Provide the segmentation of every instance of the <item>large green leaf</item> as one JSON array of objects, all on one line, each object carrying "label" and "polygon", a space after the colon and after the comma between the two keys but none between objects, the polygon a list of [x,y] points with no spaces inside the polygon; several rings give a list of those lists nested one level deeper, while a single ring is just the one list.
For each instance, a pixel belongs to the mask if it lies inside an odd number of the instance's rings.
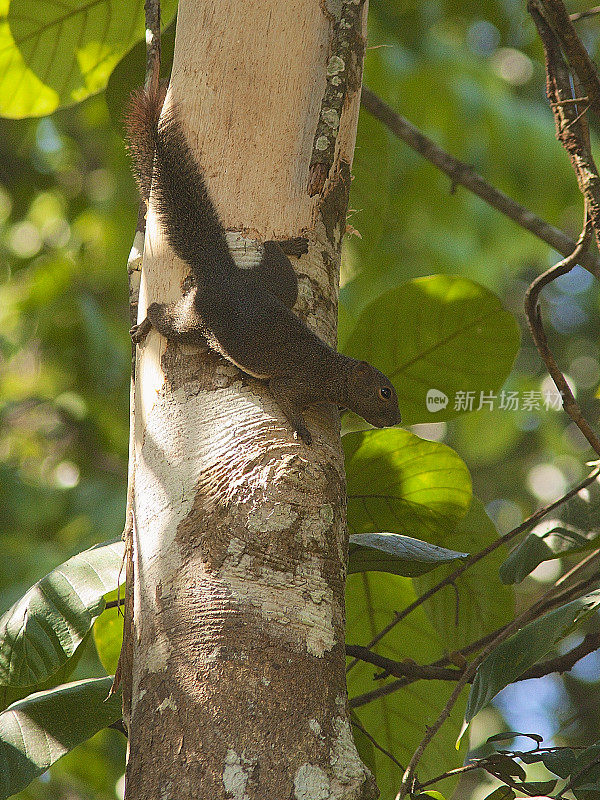
[{"label": "large green leaf", "polygon": [[[471,566],[451,584],[436,592],[425,604],[425,610],[437,631],[443,638],[448,648],[457,649],[500,627],[512,619],[514,612],[514,590],[500,581],[498,571],[506,553],[505,548],[499,548],[483,559]],[[468,514],[452,528],[431,533],[428,539],[434,544],[472,553],[480,551],[498,538],[497,532],[480,501],[474,496]],[[434,573],[417,578],[415,584],[419,593],[424,593],[457,567],[447,564]]]},{"label": "large green leaf", "polygon": [[[46,115],[61,107],[80,101],[104,88],[113,69],[126,52],[144,35],[144,0],[125,3],[118,0],[44,0],[0,0],[0,115],[15,118]],[[163,23],[168,24],[175,12],[177,0],[162,0]],[[139,84],[144,80],[142,71],[139,76]]]},{"label": "large green leaf", "polygon": [[381,571],[409,577],[417,576],[430,571],[438,566],[467,556],[467,554],[432,545],[426,542],[399,534],[389,533],[365,533],[350,535],[348,573],[371,571]]},{"label": "large green leaf", "polygon": [[465,464],[453,450],[444,444],[425,440],[401,428],[353,433],[344,437],[344,445],[348,494],[348,523],[351,533],[368,533],[380,531],[391,531],[431,541],[432,532],[438,533],[459,521],[468,510],[472,495],[470,474]]},{"label": "large green leaf", "polygon": [[600,604],[600,589],[568,603],[550,612],[525,626],[517,633],[502,643],[485,659],[478,669],[469,696],[465,717],[465,724],[469,723],[478,712],[500,691],[552,650],[557,643]]},{"label": "large green leaf", "polygon": [[59,670],[55,672],[45,681],[33,686],[19,687],[3,685],[0,684],[0,711],[4,711],[10,705],[30,695],[33,691],[38,692],[54,688],[60,684],[67,683],[70,679],[86,651],[86,642],[89,638],[90,634],[88,633],[71,658],[68,659]]},{"label": "large green leaf", "polygon": [[121,717],[122,711],[120,692],[106,699],[112,683],[112,677],[73,682],[48,691],[37,693],[12,705],[0,715],[0,800],[5,800],[23,789],[69,751]]},{"label": "large green leaf", "polygon": [[505,310],[497,296],[481,285],[462,277],[436,275],[416,279],[385,293],[368,305],[359,318],[353,331],[343,345],[343,351],[353,357],[370,361],[391,378],[397,391],[404,424],[409,424],[447,420],[466,410],[477,410],[481,399],[488,398],[499,390],[510,371],[519,347],[520,338],[518,326],[512,314]]},{"label": "large green leaf", "polygon": [[[425,732],[426,726],[434,721],[448,699],[450,688],[441,681],[418,681],[389,695],[356,708],[355,712],[366,730],[405,767]],[[411,579],[379,572],[349,575],[346,596],[347,624],[347,641],[352,644],[366,645],[376,633],[389,623],[394,609],[403,608],[416,598]],[[444,655],[445,643],[432,626],[420,607],[391,630],[374,648],[377,653],[396,660],[412,659],[422,664],[431,663]],[[426,751],[419,765],[419,779],[425,780],[459,765],[463,757],[454,747],[466,698],[466,690],[451,715]],[[389,683],[395,683],[395,679],[375,680],[376,669],[370,664],[360,662],[347,673],[350,700]],[[382,800],[393,800],[400,786],[403,771],[377,750],[375,756],[376,776]],[[446,796],[451,795],[452,781],[448,781],[439,787]]]},{"label": "large green leaf", "polygon": [[[0,685],[15,687],[35,686],[41,684],[57,672],[74,653],[105,605],[104,595],[116,588],[123,557],[124,543],[118,540],[96,546],[73,557],[40,580],[0,618]],[[124,569],[121,576],[124,581]]]}]

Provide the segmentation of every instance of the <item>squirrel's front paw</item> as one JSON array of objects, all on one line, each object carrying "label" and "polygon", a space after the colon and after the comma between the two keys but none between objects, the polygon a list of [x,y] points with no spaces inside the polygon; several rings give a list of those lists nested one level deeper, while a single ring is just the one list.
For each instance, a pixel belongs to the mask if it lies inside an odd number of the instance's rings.
[{"label": "squirrel's front paw", "polygon": [[133,343],[140,344],[144,341],[148,334],[152,326],[150,321],[147,316],[142,322],[133,326],[130,330],[130,335]]},{"label": "squirrel's front paw", "polygon": [[312,445],[312,435],[306,425],[302,424],[297,424],[294,434],[295,438],[299,438],[308,446]]}]

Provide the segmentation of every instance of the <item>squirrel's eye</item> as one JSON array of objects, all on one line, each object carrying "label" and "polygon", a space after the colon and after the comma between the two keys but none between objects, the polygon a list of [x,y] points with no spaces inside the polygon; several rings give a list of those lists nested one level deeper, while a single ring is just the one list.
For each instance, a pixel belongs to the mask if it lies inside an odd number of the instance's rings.
[{"label": "squirrel's eye", "polygon": [[379,394],[381,398],[387,400],[391,398],[391,389],[388,387],[381,387],[379,390]]}]

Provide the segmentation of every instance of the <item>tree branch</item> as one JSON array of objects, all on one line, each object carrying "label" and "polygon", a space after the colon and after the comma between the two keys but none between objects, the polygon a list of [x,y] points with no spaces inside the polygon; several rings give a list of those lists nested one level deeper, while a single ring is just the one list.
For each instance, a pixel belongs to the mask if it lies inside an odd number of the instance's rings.
[{"label": "tree branch", "polygon": [[[458,184],[463,186],[500,212],[565,256],[572,253],[576,245],[575,241],[568,236],[561,230],[549,224],[529,210],[486,182],[471,166],[453,157],[437,145],[403,117],[395,112],[366,86],[362,88],[362,104],[365,109],[384,124],[395,135],[423,156],[449,177],[453,185]],[[600,277],[600,259],[595,253],[583,255],[580,264],[596,277]]]},{"label": "tree branch", "polygon": [[[124,719],[128,722],[131,690],[129,678],[131,671],[131,629],[133,613],[133,586],[134,582],[133,543],[135,524],[134,498],[135,480],[135,404],[136,366],[136,345],[132,340],[131,346],[128,469],[125,520],[122,538],[125,543],[125,550],[118,578],[117,607],[124,618],[123,642],[109,697],[123,684]],[[127,265],[130,328],[136,324],[137,320],[146,224],[147,198],[140,197],[135,234]],[[148,92],[158,91],[161,50],[160,26],[161,22],[160,0],[145,0],[145,15],[146,59],[144,89]],[[124,565],[126,574],[125,609],[121,613],[120,576]]]},{"label": "tree branch", "polygon": [[[380,655],[358,645],[346,645],[346,653],[359,659],[385,670],[386,674],[401,678],[406,677],[411,678],[411,682],[417,680],[458,680],[464,672],[464,668],[449,668],[440,666],[436,663],[428,665],[420,665],[410,662],[393,660]],[[521,681],[544,676],[555,672],[562,673],[570,670],[579,661],[600,647],[600,632],[585,635],[584,640],[577,646],[563,655],[541,662],[525,671],[517,680]]]},{"label": "tree branch", "polygon": [[[539,616],[571,600],[581,596],[589,589],[598,584],[598,575],[592,575],[586,579],[579,581],[568,588],[554,595],[539,606],[536,613]],[[419,678],[402,677],[397,680],[360,695],[351,698],[349,702],[351,708],[358,708],[376,700],[387,696],[411,684]],[[465,657],[479,650],[497,637],[506,626],[501,627],[468,644],[452,655]],[[436,668],[448,666],[451,662],[450,656],[445,656],[428,666]]]},{"label": "tree branch", "polygon": [[408,677],[414,680],[458,680],[463,672],[459,669],[441,667],[434,664],[428,665],[419,665],[413,662],[401,661],[396,661],[377,654],[365,647],[357,645],[346,645],[346,655],[355,657],[360,660],[381,668],[389,675],[397,677]]},{"label": "tree branch", "polygon": [[[546,92],[555,119],[556,135],[568,154],[599,242],[600,240],[600,178],[592,155],[586,113],[590,104],[600,111],[600,82],[595,66],[587,54],[560,0],[528,0],[528,10],[535,24],[545,52]],[[581,96],[580,83],[584,85],[588,98],[585,105],[574,103],[573,99]],[[572,73],[564,58],[563,52],[567,57]]]},{"label": "tree branch", "polygon": [[[379,642],[384,636],[415,609],[444,587],[454,582],[468,569],[483,558],[510,541],[520,534],[525,532],[534,526],[546,515],[562,505],[596,480],[600,474],[600,467],[595,467],[593,471],[582,481],[560,498],[535,512],[519,525],[496,540],[482,550],[466,559],[457,569],[422,595],[400,612],[396,613],[390,623],[370,641],[366,648],[370,649]],[[356,659],[348,667],[348,671],[355,665]]]},{"label": "tree branch", "polygon": [[580,253],[585,251],[589,244],[591,237],[591,228],[586,218],[583,229],[577,246],[571,255],[556,264],[534,280],[529,287],[525,295],[525,310],[531,334],[537,349],[562,397],[563,408],[587,440],[598,456],[600,456],[600,440],[584,416],[563,373],[560,369],[550,348],[543,325],[539,303],[539,296],[542,289],[557,278],[569,272],[576,265]]},{"label": "tree branch", "polygon": [[600,550],[595,550],[557,580],[532,606],[520,614],[499,633],[469,664],[464,670],[452,694],[433,725],[427,727],[425,735],[414,753],[404,774],[396,800],[402,800],[413,789],[416,768],[426,748],[449,716],[463,689],[474,677],[479,667],[492,651],[536,616],[538,610],[549,599],[553,596],[555,590],[588,564],[600,554]]},{"label": "tree branch", "polygon": [[587,52],[574,27],[571,19],[566,10],[562,0],[530,0],[529,5],[543,11],[544,15],[554,30],[570,65],[585,88],[591,103],[595,107],[596,113],[600,113],[600,79],[595,65]]},{"label": "tree branch", "polygon": [[580,12],[574,13],[569,15],[569,19],[574,22],[590,17],[600,14],[600,6]]},{"label": "tree branch", "polygon": [[563,51],[568,54],[569,61],[574,70],[573,82],[576,95],[580,95],[577,78],[584,83],[591,102],[595,100],[600,110],[600,82],[596,71],[576,33],[560,0],[529,0],[528,9],[534,21],[544,48],[547,78],[547,94],[555,119],[557,137],[569,155],[580,189],[584,195],[586,214],[582,233],[572,253],[533,281],[525,296],[525,309],[530,330],[538,351],[563,398],[563,407],[596,452],[600,457],[600,440],[581,412],[572,392],[550,349],[542,322],[538,301],[541,290],[552,281],[572,270],[591,242],[590,217],[596,231],[600,233],[600,180],[592,154],[585,110],[580,111],[578,105],[573,103],[573,91],[570,72],[563,56]]},{"label": "tree branch", "polygon": [[572,669],[576,663],[600,647],[600,632],[589,634],[586,635],[581,643],[570,651],[560,656],[545,661],[533,666],[517,679],[520,681],[534,678],[538,678],[555,672],[562,674]]}]

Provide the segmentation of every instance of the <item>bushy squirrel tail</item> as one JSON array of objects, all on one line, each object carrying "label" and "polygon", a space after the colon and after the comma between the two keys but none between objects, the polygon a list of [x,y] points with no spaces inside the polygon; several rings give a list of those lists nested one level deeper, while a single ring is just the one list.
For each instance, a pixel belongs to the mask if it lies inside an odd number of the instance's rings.
[{"label": "bushy squirrel tail", "polygon": [[236,269],[226,242],[224,230],[208,192],[202,173],[185,137],[177,107],[173,105],[163,113],[164,89],[149,93],[142,89],[133,93],[125,120],[129,150],[132,156],[135,174],[142,198],[148,202],[152,188],[155,206],[169,242],[178,257],[188,263],[198,279],[209,281],[216,271]]},{"label": "bushy squirrel tail", "polygon": [[150,94],[143,89],[139,89],[132,93],[125,118],[125,125],[128,149],[132,157],[134,174],[142,199],[147,203],[149,202],[159,119],[165,94],[164,90]]}]

